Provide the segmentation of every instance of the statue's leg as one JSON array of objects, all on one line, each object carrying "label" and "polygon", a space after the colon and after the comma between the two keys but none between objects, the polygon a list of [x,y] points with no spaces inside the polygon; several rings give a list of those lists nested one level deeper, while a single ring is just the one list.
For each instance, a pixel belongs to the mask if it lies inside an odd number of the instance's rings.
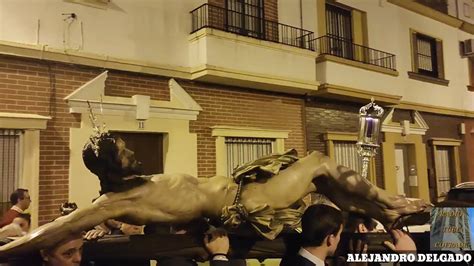
[{"label": "statue's leg", "polygon": [[340,187],[342,189],[352,195],[357,195],[368,200],[372,200],[383,208],[396,210],[402,215],[419,211],[425,208],[428,205],[422,200],[418,200],[410,201],[405,197],[397,195],[393,195],[382,189],[376,186],[363,177],[358,173],[344,166],[338,165],[332,160],[327,158],[324,163],[326,173],[322,174],[325,176],[334,180]]},{"label": "statue's leg", "polygon": [[386,191],[374,185],[354,171],[346,167],[338,165],[333,161],[326,157],[323,164],[324,169],[319,176],[313,180],[317,188],[317,192],[325,195],[342,208],[346,210],[366,214],[379,220],[386,225],[390,225],[401,216],[416,213],[424,210],[429,205],[421,199],[410,200],[402,196],[392,195]]}]

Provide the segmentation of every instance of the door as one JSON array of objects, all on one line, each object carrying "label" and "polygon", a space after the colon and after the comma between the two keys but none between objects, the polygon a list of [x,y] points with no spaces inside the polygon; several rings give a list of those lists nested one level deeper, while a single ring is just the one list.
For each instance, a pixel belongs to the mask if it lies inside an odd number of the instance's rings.
[{"label": "door", "polygon": [[146,175],[163,173],[163,134],[159,133],[142,133],[120,132],[112,132],[121,137],[125,141],[127,148],[135,152],[136,159],[142,163],[143,170],[143,174]]},{"label": "door", "polygon": [[405,145],[396,145],[395,150],[395,166],[397,181],[397,194],[406,196],[410,196],[408,182],[408,168],[407,170],[408,164],[408,147]]}]

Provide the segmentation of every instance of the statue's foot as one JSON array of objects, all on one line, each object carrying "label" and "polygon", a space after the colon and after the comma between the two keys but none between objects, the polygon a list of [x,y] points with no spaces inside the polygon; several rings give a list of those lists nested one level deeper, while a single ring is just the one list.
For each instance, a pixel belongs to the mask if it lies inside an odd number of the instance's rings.
[{"label": "statue's foot", "polygon": [[401,196],[397,196],[393,198],[398,202],[394,202],[394,207],[396,204],[397,208],[391,208],[385,210],[385,216],[387,220],[385,221],[384,226],[387,228],[399,228],[406,225],[418,225],[426,223],[429,221],[429,216],[432,205],[421,199],[407,198]]}]

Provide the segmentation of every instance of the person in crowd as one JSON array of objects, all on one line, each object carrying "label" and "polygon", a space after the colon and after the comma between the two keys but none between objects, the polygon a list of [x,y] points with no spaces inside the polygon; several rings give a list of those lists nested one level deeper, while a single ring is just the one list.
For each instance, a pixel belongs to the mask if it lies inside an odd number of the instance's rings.
[{"label": "person in crowd", "polygon": [[227,234],[224,230],[218,229],[214,229],[205,235],[204,240],[204,245],[209,254],[209,258],[210,266],[243,266],[247,265],[245,259],[232,259],[228,257],[228,255],[230,248],[230,243],[229,238]]},{"label": "person in crowd", "polygon": [[84,242],[82,233],[71,235],[59,242],[59,244],[55,245],[50,248],[42,250],[40,252],[43,262],[43,266],[80,266],[82,259],[82,250]]},{"label": "person in crowd", "polygon": [[304,213],[301,221],[302,231],[300,235],[300,243],[301,247],[296,255],[295,254],[284,257],[280,265],[283,266],[324,266],[326,258],[334,254],[339,243],[343,227],[343,217],[341,211],[330,206],[321,204],[309,206]]},{"label": "person in crowd", "polygon": [[31,203],[31,199],[27,189],[18,188],[18,189],[13,192],[10,196],[10,201],[12,205],[12,206],[3,216],[0,221],[0,227],[2,227],[9,224],[20,214],[25,212],[29,207]]}]

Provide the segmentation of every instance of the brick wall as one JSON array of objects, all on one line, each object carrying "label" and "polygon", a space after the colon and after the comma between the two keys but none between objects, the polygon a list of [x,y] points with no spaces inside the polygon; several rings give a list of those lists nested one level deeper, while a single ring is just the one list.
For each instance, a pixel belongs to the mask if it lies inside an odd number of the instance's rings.
[{"label": "brick wall", "polygon": [[[345,132],[358,133],[358,113],[362,104],[345,102],[332,101],[314,98],[312,100],[306,103],[306,135],[308,146],[308,150],[315,150],[327,154],[327,148],[326,143],[323,138],[324,134],[329,131],[338,132]],[[377,183],[380,187],[384,187],[383,168],[383,161],[381,155],[382,153],[380,149],[378,154],[375,158],[376,163]]]},{"label": "brick wall", "polygon": [[[69,142],[69,129],[80,127],[80,115],[70,114],[67,105],[63,99],[73,91],[101,73],[100,69],[28,59],[0,56],[0,112],[31,113],[53,117],[48,123],[46,129],[40,132],[39,222],[42,224],[58,217],[58,205],[68,200]],[[304,103],[301,99],[282,94],[255,91],[233,87],[226,87],[186,81],[178,81],[204,109],[198,117],[198,121],[192,121],[190,131],[198,134],[198,166],[199,176],[215,175],[215,140],[211,135],[211,126],[218,125],[240,126],[290,130],[289,138],[285,143],[286,148],[296,148],[300,154],[304,156],[305,146],[302,113]],[[105,89],[106,95],[129,97],[135,94],[149,95],[156,100],[169,100],[168,78],[110,70]]]},{"label": "brick wall", "polygon": [[215,138],[211,136],[211,127],[217,125],[247,127],[257,127],[267,129],[271,129],[290,130],[289,138],[285,142],[285,148],[296,148],[300,156],[305,154],[305,148],[302,112],[303,108],[303,100],[299,98],[276,93],[252,91],[239,88],[218,86],[207,84],[180,81],[180,83],[186,90],[201,106],[203,110],[199,115],[197,121],[191,121],[191,131],[198,134],[198,175],[203,177],[215,175]]},{"label": "brick wall", "polygon": [[110,96],[127,97],[131,97],[137,94],[150,96],[152,100],[170,101],[170,95],[168,87],[168,79],[161,77],[137,74],[137,73],[132,74],[118,71],[113,71],[108,74],[106,82],[105,94]]},{"label": "brick wall", "polygon": [[31,113],[53,117],[47,124],[48,128],[40,133],[39,211],[39,220],[40,224],[58,217],[58,205],[68,200],[69,144],[69,128],[79,126],[80,116],[70,114],[63,98],[83,84],[97,75],[99,71],[93,69],[33,60],[25,60],[1,56],[0,62],[0,112]]}]

